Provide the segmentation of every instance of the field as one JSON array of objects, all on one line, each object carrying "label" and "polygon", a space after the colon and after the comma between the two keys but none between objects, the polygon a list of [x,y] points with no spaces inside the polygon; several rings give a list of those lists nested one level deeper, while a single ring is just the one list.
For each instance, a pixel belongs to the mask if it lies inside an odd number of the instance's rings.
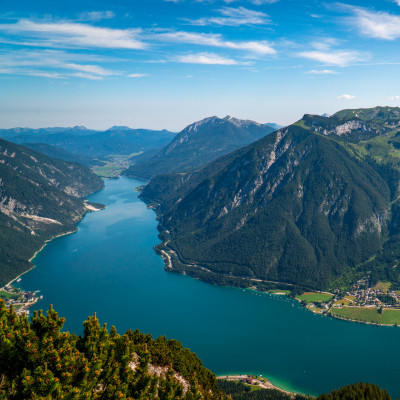
[{"label": "field", "polygon": [[391,283],[389,282],[379,281],[373,288],[373,289],[378,290],[383,290],[385,292],[389,291],[390,287],[391,287]]},{"label": "field", "polygon": [[347,305],[354,301],[355,300],[355,296],[347,296],[342,299],[335,302],[335,305],[339,305],[339,306],[343,305]]},{"label": "field", "polygon": [[123,166],[117,163],[109,163],[109,164],[98,166],[93,167],[93,172],[97,175],[103,178],[111,178],[118,177],[126,168]]},{"label": "field", "polygon": [[324,302],[328,301],[332,299],[333,295],[321,293],[307,292],[299,296],[296,297],[296,298],[307,303],[320,302]]},{"label": "field", "polygon": [[4,291],[0,291],[0,298],[6,300],[6,299],[15,298],[15,299],[19,298],[19,295],[12,293],[11,293]]},{"label": "field", "polygon": [[365,322],[370,322],[380,324],[384,324],[393,325],[400,324],[400,309],[393,309],[383,310],[383,314],[379,314],[377,308],[346,307],[342,308],[332,308],[331,311],[332,314],[343,318]]},{"label": "field", "polygon": [[308,309],[315,313],[321,314],[323,310],[322,308],[318,307],[311,303],[307,306]]},{"label": "field", "polygon": [[123,171],[129,167],[132,158],[143,153],[142,151],[137,153],[133,153],[129,155],[112,155],[108,156],[106,160],[102,160],[99,165],[94,166],[92,169],[94,173],[102,178],[115,178],[120,176]]}]

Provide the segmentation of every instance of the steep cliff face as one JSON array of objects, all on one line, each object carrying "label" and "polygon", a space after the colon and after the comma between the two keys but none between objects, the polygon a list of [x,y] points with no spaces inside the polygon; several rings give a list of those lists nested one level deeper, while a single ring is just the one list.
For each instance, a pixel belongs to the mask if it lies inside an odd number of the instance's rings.
[{"label": "steep cliff face", "polygon": [[126,172],[127,174],[146,178],[152,177],[158,174],[170,172],[182,172],[192,170],[197,168],[201,165],[216,159],[273,132],[275,129],[266,125],[260,124],[253,121],[241,120],[228,116],[222,119],[214,116],[189,125],[174,138],[171,143],[166,146],[151,159],[133,166]]},{"label": "steep cliff face", "polygon": [[[396,129],[386,130],[387,120],[355,120],[352,112],[343,112],[330,118],[308,116],[288,128],[284,128],[197,171],[185,174],[158,176],[143,190],[143,197],[159,201],[160,226],[169,231],[171,240],[167,245],[175,251],[182,263],[189,265],[195,263],[213,272],[221,274],[292,283],[314,288],[325,288],[333,281],[341,277],[345,270],[360,271],[364,265],[375,269],[368,260],[378,257],[390,242],[390,251],[395,247],[397,256],[390,259],[394,266],[400,254],[397,248],[399,229],[398,185],[398,167],[391,143],[396,140]],[[389,163],[377,156],[384,142],[392,156]],[[361,111],[359,115],[379,116],[382,114]]]},{"label": "steep cliff face", "polygon": [[80,165],[53,159],[29,149],[0,139],[0,217],[3,222],[0,234],[0,266],[0,285],[29,268],[28,260],[44,241],[52,236],[76,229],[74,224],[78,221],[86,210],[82,197],[102,188],[104,182],[88,169]]}]

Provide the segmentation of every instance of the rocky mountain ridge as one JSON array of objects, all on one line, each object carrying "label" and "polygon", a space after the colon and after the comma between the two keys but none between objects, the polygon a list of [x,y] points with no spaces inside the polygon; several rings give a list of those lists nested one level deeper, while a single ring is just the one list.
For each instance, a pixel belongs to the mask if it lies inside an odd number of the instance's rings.
[{"label": "rocky mountain ridge", "polygon": [[70,153],[75,156],[90,158],[99,158],[101,159],[110,155],[129,155],[159,149],[166,145],[174,138],[175,134],[166,130],[158,131],[143,129],[133,129],[126,127],[120,127],[116,126],[104,131],[98,131],[86,129],[85,127],[63,128],[43,128],[39,129],[19,128],[4,130],[0,130],[0,136],[17,144],[25,144],[30,143],[51,145]]}]

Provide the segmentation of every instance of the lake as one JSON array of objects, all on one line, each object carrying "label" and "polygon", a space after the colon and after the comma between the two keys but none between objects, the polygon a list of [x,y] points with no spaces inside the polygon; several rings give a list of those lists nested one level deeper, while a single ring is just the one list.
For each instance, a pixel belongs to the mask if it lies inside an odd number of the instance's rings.
[{"label": "lake", "polygon": [[180,340],[184,345],[199,355],[205,365],[217,374],[250,373],[267,376],[275,384],[288,390],[316,395],[344,385],[360,381],[376,383],[396,397],[400,397],[400,328],[371,326],[338,320],[313,314],[294,301],[284,296],[257,293],[249,290],[213,286],[185,276],[165,271],[163,260],[154,253],[153,246],[159,243],[156,216],[139,198],[134,189],[145,182],[127,178],[106,180],[104,189],[89,197],[90,201],[106,204],[105,210],[86,215],[78,225],[78,232],[52,240],[34,259],[36,268],[23,276],[19,286],[26,290],[39,290],[43,298],[34,307],[47,310],[51,303],[60,316],[66,317],[65,330],[81,334],[83,330],[82,322],[96,311],[101,323],[107,322],[109,328],[114,324],[121,334],[130,328],[157,336],[162,335]]}]

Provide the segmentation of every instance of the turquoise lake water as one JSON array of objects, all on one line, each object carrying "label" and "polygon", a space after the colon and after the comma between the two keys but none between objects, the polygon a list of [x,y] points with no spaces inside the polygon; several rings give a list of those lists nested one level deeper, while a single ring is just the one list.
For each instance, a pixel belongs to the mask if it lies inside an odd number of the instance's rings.
[{"label": "turquoise lake water", "polygon": [[137,328],[156,337],[162,335],[180,340],[184,345],[199,355],[205,365],[217,374],[245,373],[264,374],[276,384],[287,389],[315,395],[357,381],[369,381],[387,389],[393,397],[400,397],[400,327],[379,327],[353,323],[315,315],[303,308],[296,302],[282,296],[256,293],[248,290],[212,286],[188,277],[165,271],[162,259],[154,253],[153,246],[158,243],[156,214],[142,203],[133,189],[144,182],[127,178],[107,180],[105,189],[89,197],[91,201],[105,204],[108,208],[99,212],[87,214],[78,225],[79,232],[52,240],[34,260],[36,268],[24,275],[17,286],[29,290],[39,290],[43,297],[35,307],[47,310],[52,303],[60,315],[67,318],[65,329],[81,335],[83,328],[82,321],[95,312],[101,321],[116,326],[119,332]]}]

